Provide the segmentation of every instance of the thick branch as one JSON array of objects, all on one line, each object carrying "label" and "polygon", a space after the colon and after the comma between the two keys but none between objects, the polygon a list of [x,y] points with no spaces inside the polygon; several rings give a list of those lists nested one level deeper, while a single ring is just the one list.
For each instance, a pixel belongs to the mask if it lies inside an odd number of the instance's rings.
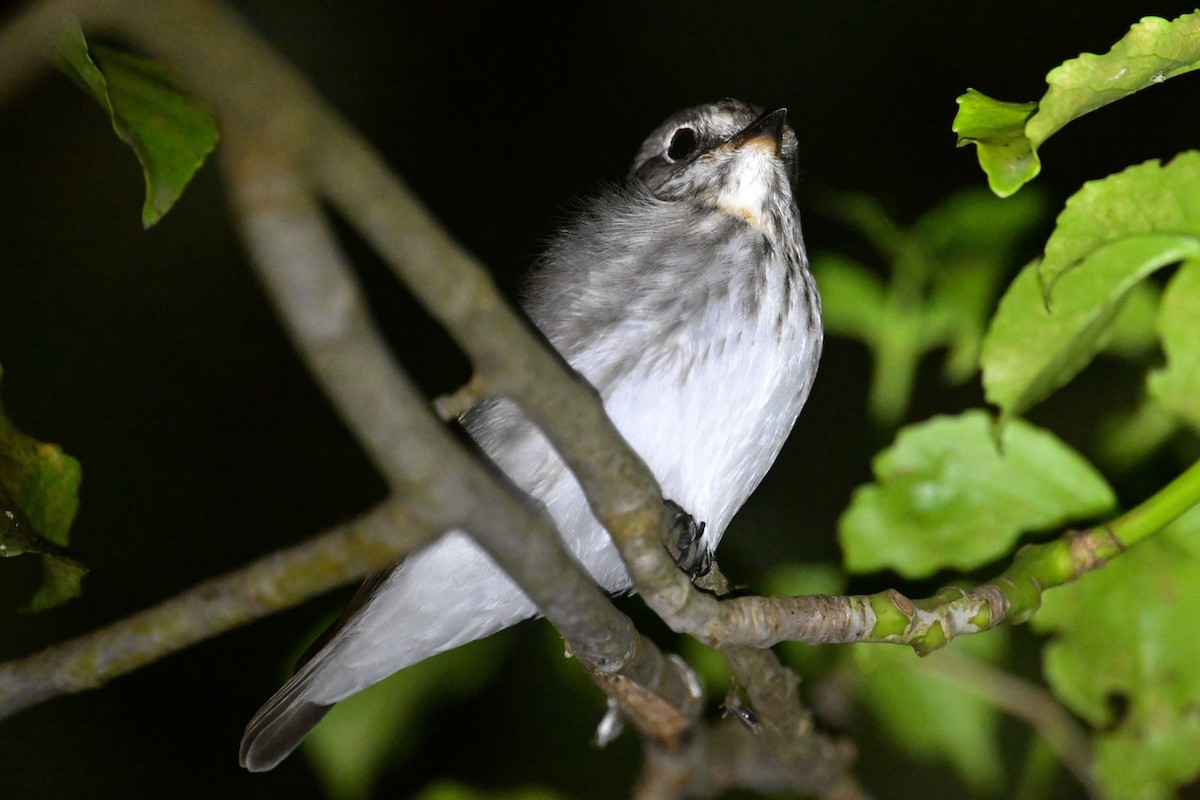
[{"label": "thick branch", "polygon": [[[309,190],[313,182],[291,167],[328,148],[326,133],[335,138],[332,147],[363,146],[319,99],[227,10],[214,3],[179,0],[170,3],[48,1],[31,9],[0,41],[21,38],[15,60],[0,62],[0,84],[28,75],[29,42],[52,43],[65,16],[76,14],[89,26],[116,32],[165,57],[212,103],[225,127],[228,172],[249,244],[298,345],[327,392],[392,485],[404,487],[405,501],[431,529],[461,528],[473,534],[560,630],[581,662],[599,676],[622,671],[622,678],[658,695],[679,710],[695,705],[684,679],[651,644],[645,642],[568,555],[547,520],[465,454],[429,412],[424,401],[389,360],[381,341],[366,319],[364,304]],[[341,176],[350,183],[385,169],[375,160],[358,176]],[[420,229],[423,222],[389,217],[388,226]],[[393,209],[380,207],[361,214],[392,213]]]},{"label": "thick branch", "polygon": [[248,136],[268,137],[365,237],[470,356],[482,389],[514,398],[546,434],[579,479],[596,514],[614,536],[636,586],[648,603],[676,630],[698,631],[715,611],[715,600],[694,590],[661,545],[660,531],[670,526],[655,478],[613,427],[591,387],[563,366],[506,304],[483,267],[443,231],[382,159],[281,59],[248,30],[232,12],[209,0],[179,0],[147,4],[124,0],[59,0],[37,7],[52,20],[66,10],[88,21],[110,26],[166,60],[214,107],[227,130],[242,128]]}]

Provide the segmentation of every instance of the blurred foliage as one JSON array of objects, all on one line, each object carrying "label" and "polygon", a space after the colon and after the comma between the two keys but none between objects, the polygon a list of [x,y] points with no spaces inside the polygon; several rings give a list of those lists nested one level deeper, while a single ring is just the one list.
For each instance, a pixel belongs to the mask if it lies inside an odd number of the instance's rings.
[{"label": "blurred foliage", "polygon": [[[1040,258],[1024,268],[1005,293],[984,337],[980,360],[986,397],[1001,410],[994,425],[982,411],[907,426],[873,462],[875,482],[857,490],[838,527],[847,565],[852,572],[888,569],[913,579],[948,569],[971,571],[1005,555],[1023,534],[1110,513],[1117,499],[1105,480],[1086,460],[1049,433],[1020,420],[1020,415],[1065,385],[1105,350],[1133,362],[1147,378],[1141,404],[1100,430],[1112,439],[1101,452],[1111,464],[1132,465],[1172,439],[1180,423],[1200,428],[1200,184],[1200,152],[1186,151],[1164,164],[1157,159],[1085,185],[1066,204]],[[1200,658],[1188,613],[1199,578],[1200,512],[1193,512],[1081,582],[1046,593],[1034,625],[1055,635],[1045,650],[1046,672],[1056,696],[1091,725],[1101,789],[1114,797],[1167,797],[1200,774]],[[1037,146],[1064,123],[1101,105],[1200,65],[1199,12],[1169,23],[1148,17],[1105,56],[1082,56],[1050,73],[1051,90],[1040,104],[1000,104],[974,92],[962,98],[956,126],[962,141],[974,141],[995,193],[1006,197],[1038,173]],[[996,712],[975,699],[965,706],[942,687],[900,686],[899,666],[912,654],[858,646],[855,663],[887,665],[861,677],[860,697],[903,749],[916,747],[955,766],[966,783],[984,794],[996,792],[1002,770],[996,742]],[[885,290],[857,265],[816,261],[830,297],[830,329],[870,341],[878,364],[890,336],[896,335],[895,351],[921,353],[921,324],[890,315]],[[851,215],[874,243],[906,241],[880,213]],[[893,398],[907,398],[913,365],[911,355],[905,369],[894,370]],[[1015,212],[997,225],[1011,233],[994,241],[1001,248],[1029,223]],[[1161,295],[1145,280],[1158,270],[1183,262]],[[897,419],[904,406],[896,399],[871,404],[877,419]],[[961,292],[958,303],[973,319],[979,293]],[[1150,370],[1156,337],[1168,359],[1162,369]],[[896,257],[893,274],[926,276]],[[991,213],[972,223],[986,228]],[[1026,765],[1027,777],[1044,772]]]},{"label": "blurred foliage", "polygon": [[861,194],[827,193],[821,203],[826,213],[855,227],[888,263],[889,277],[885,284],[871,268],[844,256],[823,253],[813,257],[813,271],[821,292],[824,323],[828,334],[860,340],[870,349],[874,367],[869,404],[871,416],[884,427],[893,427],[907,412],[919,363],[925,353],[944,347],[947,351],[943,372],[948,383],[962,384],[975,374],[984,331],[1005,271],[1011,266],[1015,248],[1043,219],[1048,207],[1043,196],[1032,191],[1005,203],[981,189],[958,192],[905,229],[890,218],[876,199]]},{"label": "blurred foliage", "polygon": [[544,789],[535,788],[497,791],[485,791],[469,788],[459,783],[447,781],[431,786],[416,796],[413,800],[560,800],[561,795]]},{"label": "blurred foliage", "polygon": [[[1167,361],[1165,367],[1149,374],[1148,379],[1149,394],[1161,407],[1196,431],[1200,431],[1200,334],[1200,267],[1200,259],[1194,259],[1181,266],[1165,290],[1158,320],[1158,329]],[[1200,223],[1196,227],[1196,236],[1200,240]],[[1195,196],[1200,199],[1200,190]]]},{"label": "blurred foliage", "polygon": [[66,553],[70,529],[78,509],[81,472],[79,463],[55,445],[40,442],[24,434],[8,418],[0,404],[0,556],[10,557],[26,554],[41,555],[44,581],[24,609],[37,611],[57,606],[78,595],[86,569]]},{"label": "blurred foliage", "polygon": [[899,747],[920,760],[946,763],[954,769],[966,786],[983,795],[997,795],[1003,786],[1005,774],[1000,743],[1002,716],[991,699],[977,691],[968,691],[946,677],[946,670],[962,669],[964,659],[981,664],[1001,664],[1007,652],[1008,631],[1000,629],[983,636],[971,636],[957,642],[951,651],[939,651],[923,657],[906,647],[860,646],[852,647],[853,661],[859,672],[860,700],[878,726]]},{"label": "blurred foliage", "polygon": [[[363,800],[373,796],[377,784],[387,770],[411,755],[418,745],[423,730],[422,717],[438,708],[471,695],[487,684],[504,660],[509,637],[494,636],[476,641],[417,663],[339,702],[304,741],[303,749],[332,800]],[[495,795],[476,794],[447,785],[421,795],[442,798],[509,798],[517,800],[544,796],[531,794]]]},{"label": "blurred foliage", "polygon": [[1032,620],[1035,629],[1053,635],[1045,650],[1045,673],[1058,698],[1095,730],[1097,776],[1114,797],[1143,798],[1173,798],[1178,787],[1200,777],[1200,636],[1196,635],[1195,609],[1200,607],[1200,509],[1194,509],[1155,537],[1076,583],[1046,594],[1042,610]]},{"label": "blurred foliage", "polygon": [[1174,439],[1179,429],[1178,421],[1162,409],[1160,405],[1149,396],[1144,396],[1134,407],[1121,409],[1102,419],[1097,428],[1095,454],[1097,462],[1116,472],[1127,472],[1162,449]]}]

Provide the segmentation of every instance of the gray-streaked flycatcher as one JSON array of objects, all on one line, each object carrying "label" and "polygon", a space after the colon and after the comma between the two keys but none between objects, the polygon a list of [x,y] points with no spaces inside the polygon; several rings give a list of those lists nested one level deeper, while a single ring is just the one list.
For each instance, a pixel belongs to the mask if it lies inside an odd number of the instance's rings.
[{"label": "gray-streaked flycatcher", "polygon": [[[677,514],[687,520],[676,556],[692,572],[704,572],[731,518],[771,466],[809,394],[822,343],[819,298],[808,268],[792,186],[796,174],[797,142],[782,109],[766,112],[730,98],[676,113],[646,139],[624,184],[594,199],[550,246],[532,275],[525,304],[529,316],[566,360],[596,388],[614,425],[654,472]],[[453,531],[364,586],[359,604],[250,722],[241,745],[241,763],[254,772],[271,769],[290,753],[333,704],[413,663],[500,630],[538,613],[534,605],[466,534]],[[630,589],[630,579],[612,541],[593,516],[576,480],[540,432],[507,400],[487,400],[463,416],[465,428],[512,481],[543,504],[574,554],[599,584],[614,593]]]}]

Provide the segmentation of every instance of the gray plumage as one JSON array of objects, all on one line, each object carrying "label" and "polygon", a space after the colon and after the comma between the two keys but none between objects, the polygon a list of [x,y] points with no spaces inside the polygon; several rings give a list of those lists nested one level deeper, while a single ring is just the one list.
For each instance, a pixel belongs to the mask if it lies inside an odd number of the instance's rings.
[{"label": "gray plumage", "polygon": [[[729,522],[774,461],[810,390],[821,349],[820,303],[807,265],[791,183],[796,171],[796,139],[780,111],[768,113],[729,98],[675,114],[646,139],[624,184],[597,197],[551,245],[530,278],[525,307],[531,318],[569,363],[596,387],[615,426],[652,469],[667,496],[704,524],[703,547],[714,551]],[[536,608],[465,534],[453,531],[364,588],[336,631],[249,723],[241,748],[241,764],[254,771],[270,769],[289,754],[333,704],[417,661],[487,635],[536,614]],[[598,583],[614,593],[630,589],[630,580],[609,537],[593,517],[577,483],[540,433],[509,400],[488,400],[464,415],[464,426],[513,482],[543,503],[575,555]]]}]

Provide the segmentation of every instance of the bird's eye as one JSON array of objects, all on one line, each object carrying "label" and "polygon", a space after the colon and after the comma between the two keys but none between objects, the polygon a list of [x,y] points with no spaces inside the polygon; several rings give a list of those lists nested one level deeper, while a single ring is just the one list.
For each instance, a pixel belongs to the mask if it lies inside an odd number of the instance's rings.
[{"label": "bird's eye", "polygon": [[686,158],[693,154],[697,148],[698,142],[694,130],[688,127],[681,127],[674,133],[667,150],[667,156],[673,161],[678,161]]}]

